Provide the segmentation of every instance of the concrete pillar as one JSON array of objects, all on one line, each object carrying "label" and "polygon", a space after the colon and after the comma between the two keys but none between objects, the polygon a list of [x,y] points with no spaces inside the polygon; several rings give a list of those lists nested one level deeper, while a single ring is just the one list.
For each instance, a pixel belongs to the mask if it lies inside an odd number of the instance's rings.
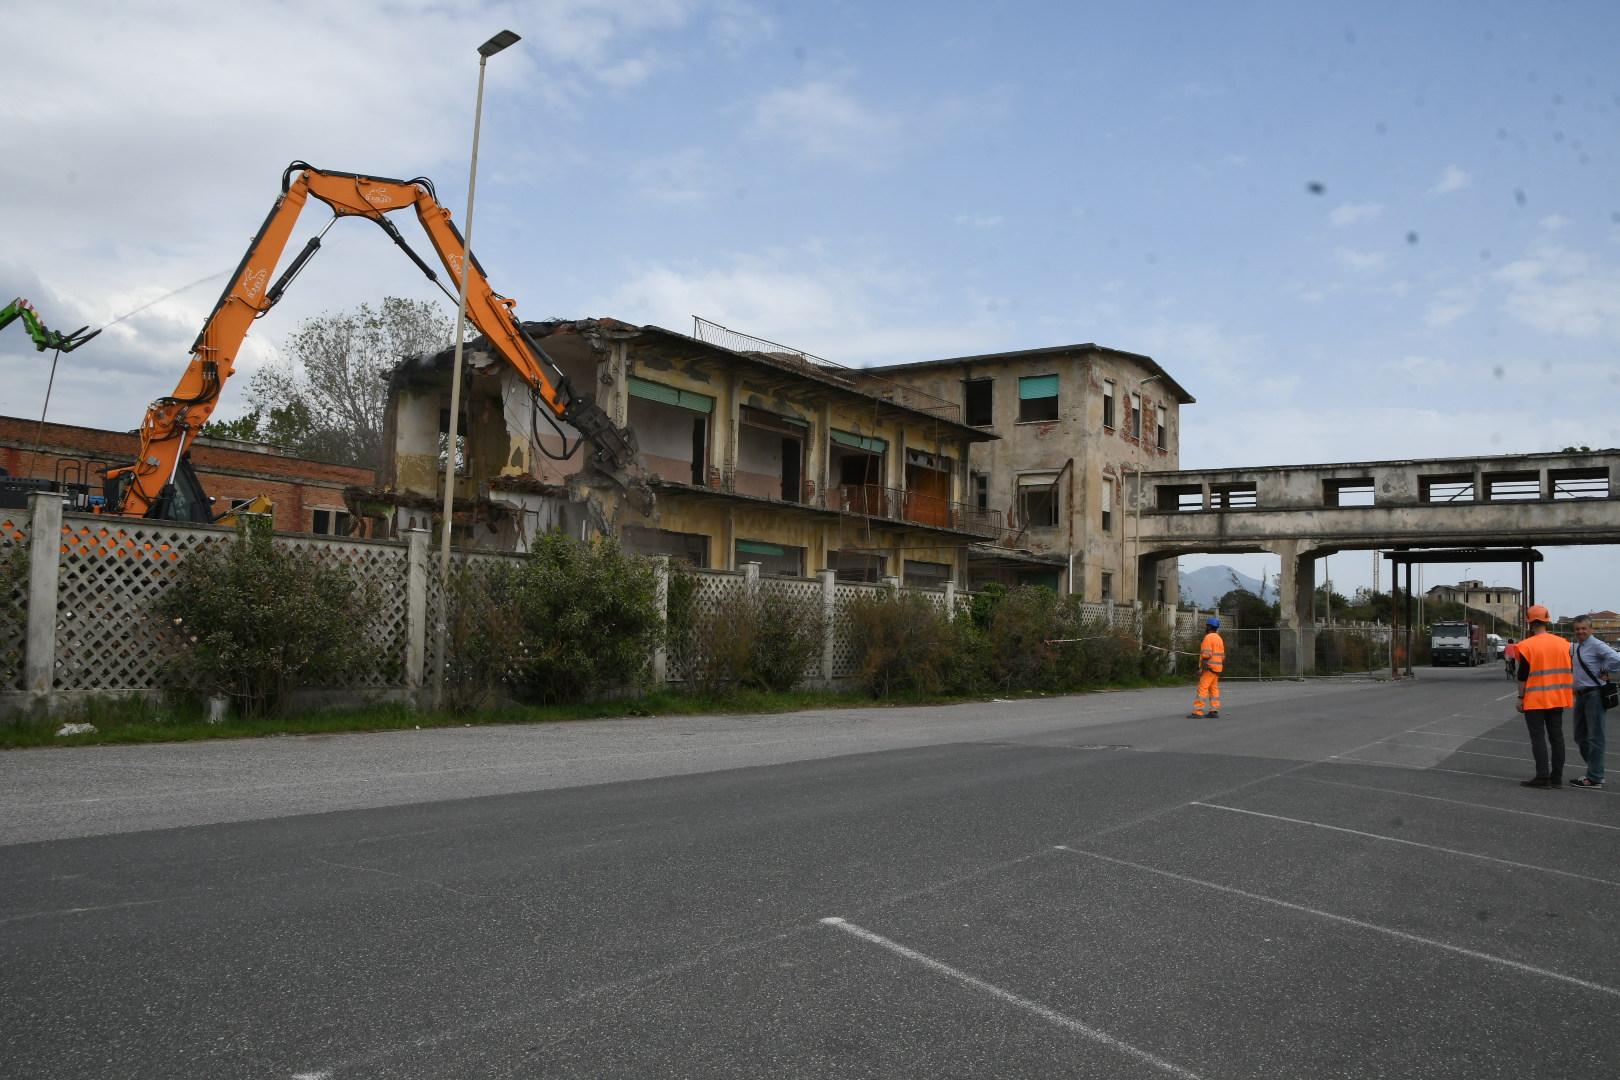
[{"label": "concrete pillar", "polygon": [[[668,618],[668,594],[670,571],[670,558],[666,555],[654,557],[656,603],[661,623],[667,626]],[[653,686],[655,690],[663,689],[667,681],[668,665],[668,657],[667,646],[661,638],[652,658],[652,670]]]},{"label": "concrete pillar", "polygon": [[948,618],[954,618],[956,613],[957,595],[957,589],[956,582],[952,580],[947,580],[944,586],[945,612]]},{"label": "concrete pillar", "polygon": [[1285,673],[1296,676],[1313,673],[1314,669],[1315,622],[1312,608],[1316,574],[1314,548],[1298,539],[1278,542],[1271,549],[1281,558],[1280,604],[1280,653]]},{"label": "concrete pillar", "polygon": [[822,651],[820,669],[820,678],[824,687],[830,687],[834,676],[834,653],[836,628],[836,572],[829,569],[822,569],[817,575],[820,581],[823,628]]},{"label": "concrete pillar", "polygon": [[48,710],[52,702],[57,621],[58,585],[64,496],[51,492],[34,492],[27,497],[30,514],[29,581],[25,651],[24,688],[30,696],[32,708]]},{"label": "concrete pillar", "polygon": [[[607,363],[611,377],[610,388],[605,391],[608,401],[599,403],[609,414],[617,426],[623,428],[628,425],[629,389],[628,385],[629,363],[628,357],[629,343],[623,340],[611,342]],[[602,394],[601,387],[592,389]]]},{"label": "concrete pillar", "polygon": [[883,578],[883,583],[891,593],[897,593],[901,586],[901,578],[897,576],[889,575]]},{"label": "concrete pillar", "polygon": [[429,615],[427,609],[427,583],[429,570],[428,533],[422,529],[411,529],[407,534],[406,617],[406,690],[414,692],[420,691],[423,685],[426,651],[426,635]]},{"label": "concrete pillar", "polygon": [[[438,388],[404,390],[396,396],[394,404],[394,443],[392,449],[393,473],[391,482],[396,491],[422,495],[437,496],[441,494],[438,460],[440,412],[444,406],[442,393]],[[386,486],[391,479],[384,477],[382,481]]]}]

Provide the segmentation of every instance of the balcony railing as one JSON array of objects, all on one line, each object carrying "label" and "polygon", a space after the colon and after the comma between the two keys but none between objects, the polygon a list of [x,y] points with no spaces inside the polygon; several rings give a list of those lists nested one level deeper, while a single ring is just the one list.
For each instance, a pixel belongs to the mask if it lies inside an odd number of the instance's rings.
[{"label": "balcony railing", "polygon": [[830,508],[840,512],[965,532],[989,538],[999,538],[1003,531],[1001,511],[981,508],[917,492],[864,484],[845,484],[837,486],[829,495]]}]

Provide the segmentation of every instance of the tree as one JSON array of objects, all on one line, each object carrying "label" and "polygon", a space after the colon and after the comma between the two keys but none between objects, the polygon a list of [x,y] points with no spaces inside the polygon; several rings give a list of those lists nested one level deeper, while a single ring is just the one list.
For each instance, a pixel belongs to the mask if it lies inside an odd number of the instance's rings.
[{"label": "tree", "polygon": [[386,296],[377,309],[363,302],[355,311],[323,314],[303,321],[286,342],[287,361],[257,371],[250,384],[254,436],[283,444],[302,456],[378,469],[385,461],[383,434],[388,375],[402,357],[441,349],[452,335],[449,319],[430,302]]},{"label": "tree", "polygon": [[1246,628],[1274,628],[1278,621],[1278,612],[1275,606],[1267,603],[1250,591],[1241,588],[1231,590],[1221,597],[1217,605],[1218,610],[1234,613],[1237,625]]}]

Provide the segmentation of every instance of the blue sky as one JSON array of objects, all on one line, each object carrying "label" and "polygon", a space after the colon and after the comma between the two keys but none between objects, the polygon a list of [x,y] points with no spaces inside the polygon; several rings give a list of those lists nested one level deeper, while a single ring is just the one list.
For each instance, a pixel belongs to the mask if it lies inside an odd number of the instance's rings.
[{"label": "blue sky", "polygon": [[[29,295],[52,326],[98,325],[236,262],[294,157],[339,170],[435,178],[442,201],[463,217],[477,43],[504,26],[526,39],[490,62],[474,243],[493,281],[527,317],[609,315],[686,330],[694,313],[855,366],[1088,340],[1153,355],[1199,399],[1183,413],[1182,463],[1191,467],[1620,446],[1620,9],[1612,4],[757,4],[736,0],[580,0],[571,3],[330,5],[297,0],[280,5],[140,4],[19,5],[32,40],[74,47],[12,51],[0,75],[0,184],[7,216],[0,293]],[[219,279],[156,303],[64,362],[50,416],[67,422],[133,427],[146,400],[171,388]],[[439,297],[373,228],[345,222],[284,303],[255,329],[221,413],[240,412],[248,370],[270,359],[301,318],[390,294]],[[1564,610],[1620,606],[1612,550],[1551,554],[1542,596]],[[0,342],[0,413],[38,415],[46,368],[18,334]],[[298,238],[323,224],[310,210]]]}]

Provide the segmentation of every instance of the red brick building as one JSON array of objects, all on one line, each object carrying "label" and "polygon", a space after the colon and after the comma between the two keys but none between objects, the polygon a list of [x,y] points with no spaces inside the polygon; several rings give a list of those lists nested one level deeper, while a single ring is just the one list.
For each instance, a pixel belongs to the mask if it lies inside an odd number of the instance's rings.
[{"label": "red brick building", "polygon": [[[274,527],[279,530],[336,534],[349,532],[350,517],[344,502],[345,487],[375,488],[377,476],[373,470],[291,457],[274,445],[229,439],[201,438],[192,445],[191,460],[205,491],[215,500],[215,514],[225,512],[232,503],[264,494],[273,502]],[[13,477],[49,479],[90,485],[92,495],[101,493],[101,473],[108,467],[132,462],[139,448],[136,434],[46,422],[41,433],[39,421],[0,415],[0,468]]]}]

